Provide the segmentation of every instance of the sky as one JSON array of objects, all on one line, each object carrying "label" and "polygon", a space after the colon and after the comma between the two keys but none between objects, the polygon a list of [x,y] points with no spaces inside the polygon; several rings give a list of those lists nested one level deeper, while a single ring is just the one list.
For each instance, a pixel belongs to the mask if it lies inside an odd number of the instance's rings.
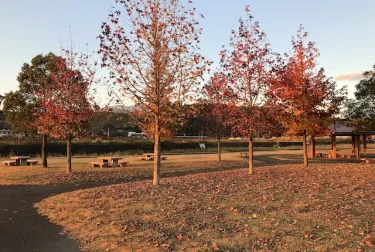
[{"label": "sky", "polygon": [[[238,19],[245,16],[245,6],[249,5],[253,16],[260,22],[261,29],[267,33],[269,41],[273,50],[280,53],[288,52],[291,48],[291,37],[295,35],[301,23],[309,34],[309,40],[315,41],[321,55],[319,59],[320,66],[324,67],[327,75],[336,79],[339,86],[348,85],[349,97],[353,97],[355,85],[361,79],[361,75],[365,70],[370,70],[375,63],[375,0],[230,0],[195,0],[194,5],[199,13],[203,14],[205,18],[201,22],[203,33],[201,39],[202,54],[213,61],[218,63],[220,48],[228,43],[231,30],[238,28]],[[52,0],[0,0],[0,94],[18,89],[17,76],[24,62],[30,62],[32,58],[38,54],[52,52],[59,54],[61,45],[65,45],[69,39],[71,30],[72,37],[80,49],[85,47],[86,42],[90,50],[97,50],[99,42],[96,38],[100,33],[101,27],[101,22],[106,20],[110,7],[114,5],[114,0],[66,0],[62,1]]]}]

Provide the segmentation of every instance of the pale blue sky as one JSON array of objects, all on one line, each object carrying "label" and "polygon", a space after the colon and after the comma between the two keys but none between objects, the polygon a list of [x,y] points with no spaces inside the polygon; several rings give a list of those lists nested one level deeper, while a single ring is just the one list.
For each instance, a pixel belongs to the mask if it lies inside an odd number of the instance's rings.
[{"label": "pale blue sky", "polygon": [[[256,20],[260,21],[261,28],[266,31],[273,50],[282,53],[290,50],[290,40],[302,23],[310,34],[309,39],[316,41],[321,54],[320,63],[326,70],[328,76],[334,76],[354,74],[354,78],[365,70],[370,70],[375,63],[375,0],[234,0],[196,0],[194,5],[206,18],[201,23],[204,31],[201,41],[202,53],[207,57],[217,62],[220,49],[223,44],[227,44],[231,29],[237,29],[239,16],[244,16],[245,5],[249,5]],[[105,20],[109,9],[113,4],[113,0],[66,0],[62,1],[50,0],[0,0],[0,94],[17,89],[18,85],[16,78],[24,62],[29,62],[32,57],[40,53],[59,52],[60,42],[65,43],[69,38],[69,24],[72,28],[73,39],[82,45],[89,43],[90,49],[95,50],[98,44],[96,38],[100,31],[101,22]],[[349,93],[351,97],[357,80],[340,80],[338,85],[349,84]]]}]

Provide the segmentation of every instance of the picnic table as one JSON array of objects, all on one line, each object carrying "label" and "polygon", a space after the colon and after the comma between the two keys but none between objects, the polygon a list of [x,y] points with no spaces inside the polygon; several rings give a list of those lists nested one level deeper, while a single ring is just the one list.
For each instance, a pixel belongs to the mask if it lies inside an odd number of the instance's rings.
[{"label": "picnic table", "polygon": [[126,167],[129,162],[122,161],[118,161],[124,159],[121,157],[98,157],[99,160],[101,160],[101,162],[91,162],[92,167],[102,167],[100,168],[107,167],[121,167],[119,166]]},{"label": "picnic table", "polygon": [[[141,160],[153,161],[154,159],[154,154],[152,153],[144,153],[146,154],[142,154],[144,155],[140,157],[140,161]],[[165,160],[168,158],[165,156],[161,156],[161,158],[160,156],[161,160]]]},{"label": "picnic table", "polygon": [[15,160],[16,166],[27,166],[28,164],[27,160],[32,158],[28,156],[12,156],[14,157],[10,157],[10,159]]},{"label": "picnic table", "polygon": [[238,153],[238,156],[240,156],[243,157],[241,156],[248,157],[249,155],[249,153],[247,152],[242,152]]},{"label": "picnic table", "polygon": [[[123,159],[120,157],[98,157],[99,160],[102,160],[102,163],[107,164],[107,166],[116,167],[120,166],[119,165],[119,160]],[[110,163],[111,160],[111,165]]]},{"label": "picnic table", "polygon": [[339,155],[341,158],[345,158],[350,159],[353,157],[355,157],[355,153],[351,150],[341,150],[340,152],[339,150]]},{"label": "picnic table", "polygon": [[31,165],[35,165],[39,162],[36,160],[31,160],[29,156],[13,156],[15,157],[10,157],[12,160],[3,161],[3,164],[7,166],[24,166]]},{"label": "picnic table", "polygon": [[315,155],[315,157],[326,157],[326,153],[322,152],[317,152]]}]

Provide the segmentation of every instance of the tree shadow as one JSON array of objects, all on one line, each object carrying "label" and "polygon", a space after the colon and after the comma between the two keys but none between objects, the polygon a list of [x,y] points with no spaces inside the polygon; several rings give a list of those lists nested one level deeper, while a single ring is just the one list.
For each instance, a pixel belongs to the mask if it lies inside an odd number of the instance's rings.
[{"label": "tree shadow", "polygon": [[[272,155],[258,155],[254,156],[254,160],[262,161],[261,162],[261,163],[254,166],[258,167],[271,166],[294,164],[303,164],[303,156],[298,154],[274,154]],[[308,158],[309,164],[325,164],[329,163],[330,164],[335,163],[339,164],[348,163],[346,164],[355,163],[361,163],[361,160],[353,159],[355,158],[348,159],[340,158],[334,159],[320,157],[316,158]]]}]

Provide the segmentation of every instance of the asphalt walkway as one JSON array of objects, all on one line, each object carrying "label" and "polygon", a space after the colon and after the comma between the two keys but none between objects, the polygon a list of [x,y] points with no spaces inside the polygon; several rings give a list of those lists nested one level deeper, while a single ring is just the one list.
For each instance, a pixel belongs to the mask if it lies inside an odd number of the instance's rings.
[{"label": "asphalt walkway", "polygon": [[97,182],[88,184],[74,185],[56,185],[34,186],[0,186],[0,252],[76,252],[80,251],[78,243],[66,236],[61,234],[62,227],[51,223],[44,217],[39,215],[36,208],[33,207],[34,203],[39,202],[44,199],[53,195],[76,190],[107,185],[110,183]]}]

